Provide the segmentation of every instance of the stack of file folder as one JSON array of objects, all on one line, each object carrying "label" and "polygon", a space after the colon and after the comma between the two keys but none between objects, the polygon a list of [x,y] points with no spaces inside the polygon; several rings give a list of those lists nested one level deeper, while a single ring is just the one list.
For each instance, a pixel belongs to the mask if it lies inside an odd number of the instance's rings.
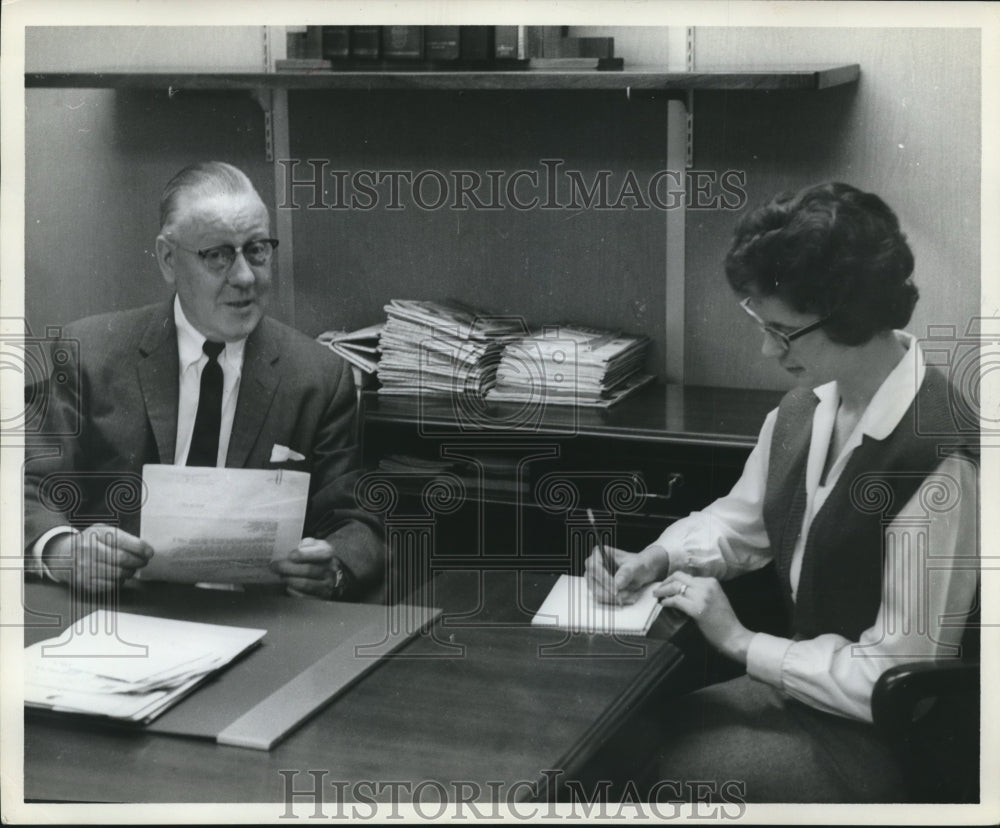
[{"label": "stack of file folder", "polygon": [[507,345],[498,368],[496,383],[486,396],[489,401],[506,401],[524,403],[557,404],[606,407],[624,398],[652,380],[651,375],[641,373],[649,340],[646,336],[625,334],[581,326],[553,325]]},{"label": "stack of file folder", "polygon": [[25,705],[60,712],[99,715],[122,721],[148,723],[184,697],[211,675],[260,641],[267,630],[188,622],[99,609],[74,624],[58,637],[38,642],[25,650]]},{"label": "stack of file folder", "polygon": [[392,300],[385,308],[387,320],[382,330],[379,343],[380,357],[378,375],[381,384],[378,393],[383,395],[448,394],[463,393],[484,394],[493,386],[503,345],[523,334],[524,329],[520,321],[512,318],[491,317],[477,310],[456,303],[410,300]]}]

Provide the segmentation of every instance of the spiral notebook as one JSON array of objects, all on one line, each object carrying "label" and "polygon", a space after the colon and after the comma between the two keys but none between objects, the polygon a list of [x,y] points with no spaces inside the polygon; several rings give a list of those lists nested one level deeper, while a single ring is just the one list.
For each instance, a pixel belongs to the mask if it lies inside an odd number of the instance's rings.
[{"label": "spiral notebook", "polygon": [[653,593],[656,583],[651,583],[645,588],[636,602],[625,606],[618,606],[601,602],[594,597],[585,578],[577,576],[561,575],[532,620],[534,626],[551,626],[578,632],[610,634],[646,635],[662,608]]}]

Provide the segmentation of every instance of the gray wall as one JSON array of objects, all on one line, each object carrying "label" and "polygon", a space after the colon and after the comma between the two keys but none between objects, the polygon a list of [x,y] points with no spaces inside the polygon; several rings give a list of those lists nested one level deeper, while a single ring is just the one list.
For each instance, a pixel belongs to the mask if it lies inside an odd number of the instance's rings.
[{"label": "gray wall", "polygon": [[263,115],[248,95],[178,94],[107,90],[31,89],[26,91],[25,312],[33,333],[95,313],[141,305],[171,295],[156,265],[154,243],[158,230],[158,198],[165,182],[184,165],[208,158],[230,161],[248,171],[267,200],[273,192],[273,171],[264,160]]},{"label": "gray wall", "polygon": [[[916,257],[915,280],[922,294],[908,331],[925,337],[929,325],[955,325],[961,334],[980,311],[980,40],[978,30],[906,29],[701,29],[697,30],[697,65],[727,62],[752,66],[770,63],[860,63],[862,76],[855,90],[832,89],[818,94],[790,96],[710,93],[695,97],[695,161],[700,168],[730,167],[746,171],[750,205],[761,203],[777,192],[824,180],[840,180],[881,195],[896,211]],[[767,360],[746,360],[740,346],[758,341],[727,294],[720,266],[735,218],[731,213],[688,213],[686,320],[688,381],[714,385],[784,387],[780,370]],[[740,333],[734,340],[719,334],[729,330]]]},{"label": "gray wall", "polygon": [[[859,85],[813,93],[698,93],[695,97],[695,167],[743,172],[751,205],[818,180],[840,179],[880,193],[897,211],[914,247],[922,298],[910,330],[923,335],[928,324],[965,326],[979,311],[980,94],[978,32],[972,30],[697,29],[697,66],[858,62],[863,72]],[[660,210],[477,211],[384,209],[368,211],[295,210],[295,324],[311,335],[330,327],[357,327],[381,319],[381,306],[393,297],[459,298],[536,323],[569,320],[648,333],[655,341],[648,368],[663,375],[664,219]],[[167,295],[152,255],[158,193],[171,174],[188,162],[214,156],[245,167],[273,208],[273,167],[264,160],[263,113],[248,94],[33,90],[26,93],[26,312],[33,331],[105,310],[132,306]],[[291,93],[292,157],[330,159],[332,169],[538,170],[541,158],[559,158],[588,177],[606,168],[617,183],[631,169],[640,179],[663,167],[665,118],[662,104],[603,93],[502,93],[342,95]],[[695,384],[781,388],[787,380],[763,359],[748,359],[760,343],[727,291],[720,266],[737,213],[722,209],[687,212],[686,381]],[[629,64],[667,60],[665,30],[609,30]]]}]

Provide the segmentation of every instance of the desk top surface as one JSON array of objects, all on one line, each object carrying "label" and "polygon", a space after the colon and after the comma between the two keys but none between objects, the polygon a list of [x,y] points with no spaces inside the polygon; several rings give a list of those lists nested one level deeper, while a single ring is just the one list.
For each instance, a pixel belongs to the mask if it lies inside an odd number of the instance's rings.
[{"label": "desk top surface", "polygon": [[[394,791],[376,786],[392,781],[406,783],[394,795],[405,801],[421,783],[455,797],[454,784],[463,780],[479,785],[482,798],[547,798],[545,771],[555,769],[569,779],[680,662],[680,651],[664,640],[577,635],[527,626],[556,576],[538,573],[457,571],[442,574],[430,583],[423,599],[444,610],[438,621],[340,696],[269,753],[223,746],[207,740],[166,736],[78,717],[27,716],[25,730],[25,798],[37,800],[113,802],[284,802],[286,778],[280,771],[295,771],[295,789],[312,786],[310,771],[320,771],[327,786],[343,783],[345,800],[358,796],[389,802]],[[228,623],[266,626],[269,612],[294,613],[299,605],[306,623],[317,624],[316,601],[235,593],[204,593],[165,586],[124,595],[121,609]],[[69,606],[67,592],[53,585],[29,584],[24,595],[30,618]],[[26,642],[55,634],[28,629]]]},{"label": "desk top surface", "polygon": [[370,391],[364,393],[364,417],[366,422],[417,424],[426,432],[511,432],[516,435],[601,436],[652,442],[752,449],[766,415],[781,399],[781,392],[756,390],[653,384],[607,409],[543,404],[488,403],[469,396],[386,397]]}]

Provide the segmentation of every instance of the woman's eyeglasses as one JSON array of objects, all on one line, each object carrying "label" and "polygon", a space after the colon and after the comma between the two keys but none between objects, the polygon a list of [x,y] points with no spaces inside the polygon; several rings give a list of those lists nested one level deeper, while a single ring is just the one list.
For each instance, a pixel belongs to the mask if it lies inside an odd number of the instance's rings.
[{"label": "woman's eyeglasses", "polygon": [[817,321],[809,324],[791,332],[786,332],[776,329],[765,322],[749,305],[752,297],[746,297],[739,305],[756,323],[767,336],[771,337],[772,341],[781,348],[783,353],[789,350],[793,341],[807,334],[820,328],[829,321],[833,314],[829,314]]},{"label": "woman's eyeglasses", "polygon": [[173,244],[188,252],[197,254],[209,269],[220,273],[228,271],[235,262],[237,254],[241,252],[249,265],[255,267],[265,266],[270,260],[273,252],[280,242],[276,239],[266,238],[251,240],[239,247],[227,244],[199,250],[192,250],[183,246],[172,240]]}]

